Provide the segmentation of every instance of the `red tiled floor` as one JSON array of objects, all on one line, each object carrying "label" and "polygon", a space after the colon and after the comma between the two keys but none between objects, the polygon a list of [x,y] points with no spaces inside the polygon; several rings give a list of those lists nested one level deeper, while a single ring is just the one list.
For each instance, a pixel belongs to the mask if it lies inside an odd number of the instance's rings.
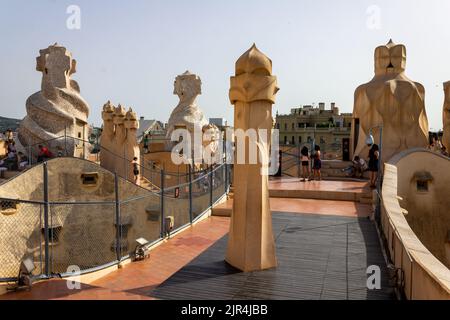
[{"label": "red tiled floor", "polygon": [[[88,285],[82,284],[82,290],[68,290],[66,280],[52,280],[36,284],[31,291],[18,292],[0,296],[0,299],[36,299],[40,300],[49,299],[153,299],[147,294],[203,252],[229,231],[229,218],[221,217],[210,217],[177,235],[168,241],[163,243],[151,251],[149,259],[138,262],[134,262],[95,281]],[[270,198],[271,211],[284,212],[365,217],[371,213],[371,206],[350,201],[319,200],[288,198]],[[363,182],[322,181],[310,182],[301,182],[297,179],[270,180],[270,189],[295,190],[302,188],[306,190],[333,191],[361,192],[365,190],[367,183]],[[232,199],[220,205],[226,208],[232,208]]]},{"label": "red tiled floor", "polygon": [[36,284],[31,291],[25,291],[1,295],[0,299],[31,299],[36,300],[59,299],[110,299],[114,300],[135,299],[153,299],[145,295],[153,288],[159,285],[173,274],[191,261],[228,232],[229,228],[229,218],[217,217],[212,217],[202,221],[152,250],[150,254],[150,258],[139,262],[134,262],[95,281],[89,285],[83,284],[81,290],[68,290],[66,280],[51,280]]},{"label": "red tiled floor", "polygon": [[[372,210],[370,205],[349,201],[322,200],[306,199],[284,198],[270,198],[270,205],[271,211],[276,212],[302,213],[311,214],[334,215],[354,217],[366,217],[370,215]],[[230,199],[225,202],[214,208],[232,210],[233,199]]]},{"label": "red tiled floor", "polygon": [[368,181],[332,181],[328,180],[314,181],[301,182],[301,178],[270,178],[269,185],[269,190],[298,190],[321,191],[344,191],[358,193],[363,193],[369,191],[368,185]]}]

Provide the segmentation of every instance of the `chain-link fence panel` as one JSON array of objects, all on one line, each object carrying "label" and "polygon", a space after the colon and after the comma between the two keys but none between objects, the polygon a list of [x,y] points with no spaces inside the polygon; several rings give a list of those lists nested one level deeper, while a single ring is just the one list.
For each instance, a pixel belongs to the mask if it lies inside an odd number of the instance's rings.
[{"label": "chain-link fence panel", "polygon": [[211,190],[209,174],[208,173],[204,173],[192,180],[192,210],[194,219],[204,213],[211,205],[211,195],[210,190]]},{"label": "chain-link fence panel", "polygon": [[223,197],[224,194],[226,193],[225,186],[226,181],[225,176],[226,172],[225,167],[227,165],[222,165],[218,167],[212,172],[212,186],[213,190],[212,195],[212,203],[214,204]]},{"label": "chain-link fence panel", "polygon": [[81,271],[83,271],[104,265],[113,262],[117,260],[116,247],[117,240],[116,215],[116,207],[114,203],[108,203],[104,203],[80,204],[79,203],[69,204],[51,204],[50,207],[48,231],[50,272],[55,274],[68,272],[68,266],[78,266]]},{"label": "chain-link fence panel", "polygon": [[0,199],[0,279],[17,278],[18,276],[21,263],[26,260],[31,260],[34,268],[31,272],[34,276],[41,274],[44,267],[43,248],[43,205],[38,203],[30,203]]},{"label": "chain-link fence panel", "polygon": [[[189,186],[189,184],[184,184],[175,187],[169,188],[164,190],[164,226],[167,227],[167,223],[172,223],[172,230],[176,230],[182,227],[187,225],[191,222],[190,213]],[[167,231],[166,227],[164,231]]]},{"label": "chain-link fence panel", "polygon": [[120,232],[120,239],[119,248],[121,257],[133,256],[136,251],[138,244],[137,240],[144,239],[146,243],[150,244],[160,239],[161,233],[161,221],[162,217],[160,196],[156,194],[149,194],[149,195],[123,201],[120,205],[120,221],[117,225],[117,232]]}]

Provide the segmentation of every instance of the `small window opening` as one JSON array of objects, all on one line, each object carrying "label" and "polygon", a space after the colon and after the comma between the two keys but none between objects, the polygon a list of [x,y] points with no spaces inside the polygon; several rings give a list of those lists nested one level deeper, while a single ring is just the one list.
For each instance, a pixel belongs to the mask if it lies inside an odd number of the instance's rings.
[{"label": "small window opening", "polygon": [[[52,227],[48,227],[47,232],[48,237],[50,245],[51,244],[56,244],[59,242],[59,238],[62,230],[62,226],[54,226]],[[42,228],[41,231],[44,238],[46,237],[45,228]]]},{"label": "small window opening", "polygon": [[81,177],[83,185],[96,185],[98,180],[98,173],[85,173],[81,175]]},{"label": "small window opening", "polygon": [[428,181],[424,180],[418,180],[417,183],[417,191],[424,192],[428,192]]},{"label": "small window opening", "polygon": [[13,214],[17,212],[18,208],[18,202],[14,201],[5,200],[1,201],[0,202],[0,210],[2,214],[7,215]]}]

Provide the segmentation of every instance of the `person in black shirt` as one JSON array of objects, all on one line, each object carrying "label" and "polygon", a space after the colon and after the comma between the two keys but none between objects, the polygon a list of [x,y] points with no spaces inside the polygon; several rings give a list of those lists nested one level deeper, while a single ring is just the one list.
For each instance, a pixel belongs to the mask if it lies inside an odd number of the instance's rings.
[{"label": "person in black shirt", "polygon": [[379,148],[377,144],[373,144],[369,152],[369,165],[368,163],[370,174],[370,186],[371,188],[375,188],[378,174],[379,166]]}]

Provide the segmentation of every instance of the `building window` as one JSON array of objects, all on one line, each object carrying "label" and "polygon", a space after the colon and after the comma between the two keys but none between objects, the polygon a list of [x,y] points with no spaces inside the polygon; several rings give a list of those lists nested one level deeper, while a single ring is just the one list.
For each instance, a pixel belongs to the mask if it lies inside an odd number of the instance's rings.
[{"label": "building window", "polygon": [[287,131],[287,123],[285,123],[284,126],[285,131]]},{"label": "building window", "polygon": [[292,140],[292,145],[295,145],[295,136],[292,136],[291,142]]},{"label": "building window", "polygon": [[284,136],[284,145],[288,144],[287,143],[287,136]]},{"label": "building window", "polygon": [[428,192],[428,181],[418,180],[417,183],[417,191],[422,192]]},{"label": "building window", "polygon": [[295,130],[295,125],[296,124],[292,123],[292,130]]},{"label": "building window", "polygon": [[301,144],[302,142],[302,136],[299,136],[298,139],[298,143]]}]

